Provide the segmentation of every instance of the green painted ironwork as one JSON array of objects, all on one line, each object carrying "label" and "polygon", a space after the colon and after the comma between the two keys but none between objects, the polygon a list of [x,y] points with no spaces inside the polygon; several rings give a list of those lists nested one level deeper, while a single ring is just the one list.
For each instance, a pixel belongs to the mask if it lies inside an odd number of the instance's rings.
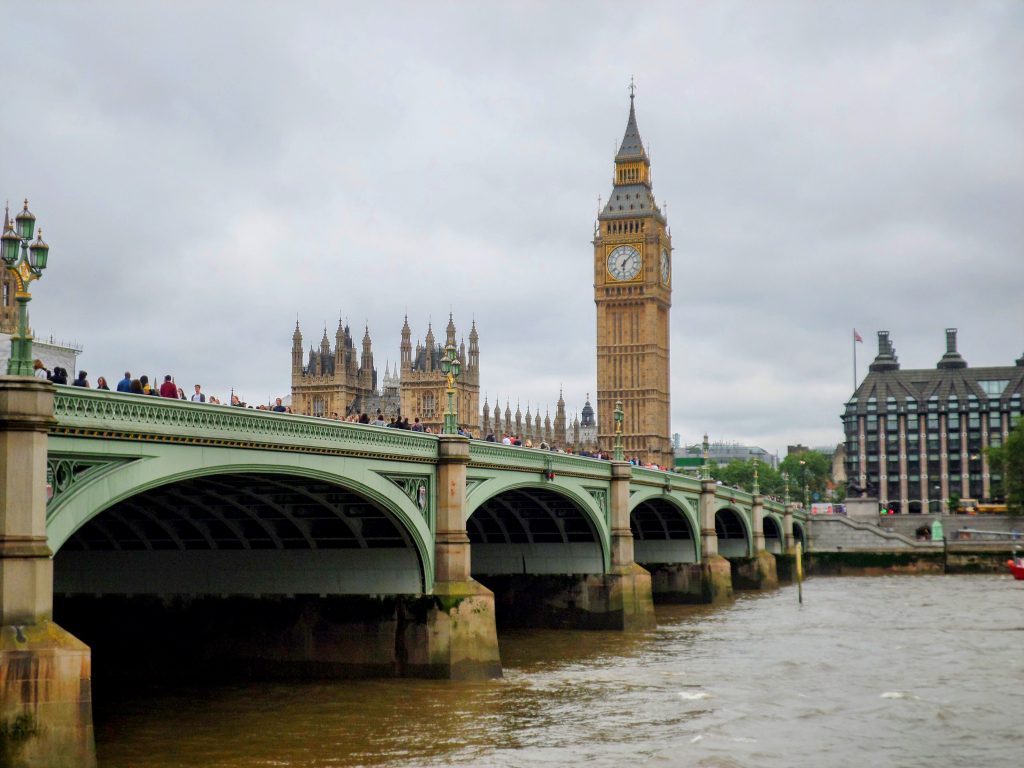
[{"label": "green painted ironwork", "polygon": [[454,344],[450,343],[445,347],[445,351],[440,363],[441,370],[446,379],[447,408],[444,415],[443,434],[458,434],[459,430],[458,425],[457,405],[454,398],[455,392],[455,382],[461,373],[461,362],[458,358]]},{"label": "green painted ironwork", "polygon": [[393,454],[407,461],[436,461],[437,437],[429,434],[227,406],[202,404],[157,397],[115,393],[69,387],[57,387],[54,409],[58,424],[50,433],[162,442],[176,442],[309,452],[325,452],[339,454]]},{"label": "green painted ironwork", "polygon": [[434,496],[433,489],[433,476],[428,474],[385,474],[384,476],[402,490],[421,512],[431,531],[435,530]]},{"label": "green painted ironwork", "polygon": [[[323,480],[351,490],[387,511],[408,533],[422,561],[426,589],[432,584],[433,572],[438,437],[432,435],[308,417],[86,389],[57,386],[55,398],[56,423],[50,430],[48,463],[53,494],[48,506],[47,530],[56,551],[80,525],[112,505],[156,486],[214,474],[260,472]],[[607,562],[610,557],[611,461],[471,440],[466,483],[466,517],[486,501],[511,490],[549,489],[571,500],[593,521]],[[672,472],[631,467],[630,510],[647,500],[663,499],[679,508],[698,536],[697,512],[702,488],[700,480]],[[719,486],[714,490],[719,508],[729,506],[748,522],[754,496],[745,491]],[[785,506],[765,498],[765,513],[783,514]],[[793,518],[803,521],[807,516],[798,510]]]},{"label": "green painted ironwork", "polygon": [[65,494],[72,492],[77,485],[94,481],[106,474],[117,469],[132,459],[88,458],[47,453],[47,482],[49,489],[48,507],[59,503]]},{"label": "green painted ironwork", "polygon": [[605,488],[596,488],[586,487],[587,492],[591,495],[599,508],[603,511],[606,524],[611,527],[611,509],[609,501],[609,490]]},{"label": "green painted ironwork", "polygon": [[49,246],[42,240],[42,230],[34,242],[31,241],[34,229],[36,218],[28,209],[28,202],[26,198],[23,211],[18,214],[13,224],[6,209],[0,248],[0,255],[3,267],[11,274],[15,283],[15,298],[18,316],[17,329],[11,337],[11,353],[7,368],[7,375],[33,376],[32,335],[28,325],[28,304],[32,297],[28,287],[32,282],[41,278],[47,263]]},{"label": "green painted ironwork", "polygon": [[624,417],[623,405],[621,401],[616,401],[615,408],[613,414],[615,425],[614,456],[614,461],[624,461],[624,456],[622,441],[622,428]]}]

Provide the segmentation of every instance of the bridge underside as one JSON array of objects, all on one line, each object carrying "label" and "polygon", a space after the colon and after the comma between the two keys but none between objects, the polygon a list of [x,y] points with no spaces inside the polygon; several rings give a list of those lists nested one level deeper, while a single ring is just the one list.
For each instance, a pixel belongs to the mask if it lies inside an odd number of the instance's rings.
[{"label": "bridge underside", "polygon": [[733,508],[724,508],[718,510],[715,515],[715,527],[718,540],[718,553],[726,558],[744,558],[750,556],[750,544],[747,534],[747,530],[739,514]]},{"label": "bridge underside", "polygon": [[600,574],[604,572],[604,559],[598,535],[593,526],[576,504],[561,494],[540,488],[505,491],[481,504],[467,521],[467,531],[472,547],[472,571],[474,576],[514,574]]},{"label": "bridge underside", "polygon": [[404,529],[381,508],[350,490],[314,479],[265,473],[240,473],[196,477],[152,488],[115,504],[79,528],[55,555],[55,593],[162,595],[403,594],[424,592],[424,575],[416,551]]},{"label": "bridge underside", "polygon": [[647,567],[653,564],[681,564],[697,562],[698,556],[694,532],[688,519],[677,506],[669,502],[657,499],[641,502],[631,513],[631,528],[634,539],[634,558],[636,562]]},{"label": "bridge underside", "polygon": [[646,593],[646,606],[638,603],[635,574],[621,575],[606,572],[609,558],[595,523],[575,500],[567,495],[547,488],[530,487],[504,491],[482,503],[467,520],[467,532],[471,542],[471,565],[473,577],[493,591],[498,626],[621,629],[633,624],[653,622],[649,589]]},{"label": "bridge underside", "polygon": [[784,553],[785,549],[783,543],[782,531],[777,522],[771,516],[765,516],[763,520],[763,529],[765,541],[765,550],[776,555]]}]

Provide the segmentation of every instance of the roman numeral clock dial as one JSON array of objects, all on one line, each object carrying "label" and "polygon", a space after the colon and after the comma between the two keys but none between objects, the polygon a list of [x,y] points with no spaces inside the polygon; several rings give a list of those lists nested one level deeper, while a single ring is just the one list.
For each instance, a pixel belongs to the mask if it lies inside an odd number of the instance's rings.
[{"label": "roman numeral clock dial", "polygon": [[607,268],[609,273],[615,280],[623,281],[633,280],[639,273],[641,268],[641,254],[635,247],[628,245],[620,245],[609,252],[607,260]]}]

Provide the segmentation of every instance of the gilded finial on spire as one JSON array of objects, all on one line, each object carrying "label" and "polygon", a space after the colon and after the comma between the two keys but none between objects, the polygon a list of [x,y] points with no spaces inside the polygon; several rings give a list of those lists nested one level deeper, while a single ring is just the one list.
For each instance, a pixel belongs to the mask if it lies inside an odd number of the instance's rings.
[{"label": "gilded finial on spire", "polygon": [[631,100],[633,100],[635,96],[635,83],[634,78],[631,74],[630,84],[629,87]]}]

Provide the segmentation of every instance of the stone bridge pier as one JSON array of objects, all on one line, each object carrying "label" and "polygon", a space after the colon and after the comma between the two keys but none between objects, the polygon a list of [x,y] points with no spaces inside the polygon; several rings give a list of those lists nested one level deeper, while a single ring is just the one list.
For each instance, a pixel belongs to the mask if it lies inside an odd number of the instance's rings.
[{"label": "stone bridge pier", "polygon": [[699,506],[701,533],[701,570],[702,602],[712,604],[722,602],[732,598],[733,592],[731,566],[728,560],[719,554],[716,524],[717,502],[716,496],[717,484],[715,480],[705,479],[701,481],[701,490]]},{"label": "stone bridge pier", "polygon": [[628,463],[614,462],[612,468],[610,501],[611,519],[611,571],[606,577],[610,606],[613,612],[621,617],[621,629],[639,629],[655,626],[651,577],[650,573],[634,561],[634,541],[630,523],[630,506],[629,502],[632,468]]},{"label": "stone bridge pier", "polygon": [[46,500],[47,432],[53,421],[54,386],[48,382],[26,377],[1,376],[0,381],[0,688],[0,765],[39,767],[87,767],[96,765],[91,704],[91,655],[88,647],[52,621],[53,591],[53,563],[47,542]]},{"label": "stone bridge pier", "polygon": [[732,563],[732,580],[734,588],[756,590],[778,587],[776,556],[766,550],[764,528],[764,497],[760,494],[754,494],[750,517],[751,536],[753,555],[748,558],[733,558]]},{"label": "stone bridge pier", "polygon": [[428,634],[431,658],[454,679],[501,677],[501,665],[497,637],[494,594],[470,576],[470,540],[466,530],[465,518],[467,465],[469,461],[469,443],[465,437],[445,435],[439,438],[437,476],[438,502],[435,541],[435,579],[433,594],[437,599]]}]

